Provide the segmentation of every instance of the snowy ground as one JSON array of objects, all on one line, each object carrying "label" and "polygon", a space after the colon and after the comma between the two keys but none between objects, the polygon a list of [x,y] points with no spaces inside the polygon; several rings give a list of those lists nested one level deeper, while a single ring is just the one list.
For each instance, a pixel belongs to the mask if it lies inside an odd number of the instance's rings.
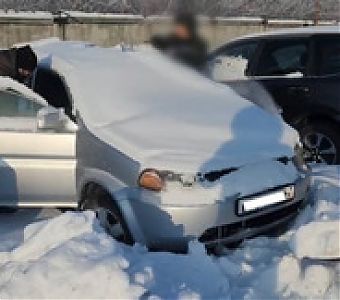
[{"label": "snowy ground", "polygon": [[171,299],[181,298],[228,299],[267,299],[290,298],[339,299],[340,287],[340,267],[339,260],[340,168],[314,168],[313,189],[311,199],[312,205],[307,207],[301,214],[291,230],[277,238],[260,237],[243,243],[241,247],[233,251],[229,250],[221,257],[207,256],[201,244],[192,243],[189,255],[179,255],[168,253],[149,253],[141,246],[130,247],[117,243],[105,234],[98,225],[91,213],[69,213],[59,214],[56,210],[31,211],[20,211],[13,215],[0,214],[0,298],[110,298],[129,299],[133,298],[152,299],[162,298]]}]

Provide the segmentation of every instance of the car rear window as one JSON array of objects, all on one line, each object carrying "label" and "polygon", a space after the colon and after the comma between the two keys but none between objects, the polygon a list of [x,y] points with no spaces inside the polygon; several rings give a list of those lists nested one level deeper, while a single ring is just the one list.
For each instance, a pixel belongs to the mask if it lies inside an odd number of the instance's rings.
[{"label": "car rear window", "polygon": [[340,73],[340,36],[331,37],[323,38],[318,39],[316,45],[317,70],[317,75],[329,75],[336,74]]},{"label": "car rear window", "polygon": [[260,58],[258,66],[256,73],[257,76],[281,76],[296,75],[298,74],[302,76],[306,74],[307,69],[308,53],[308,39],[288,39],[286,40],[279,40],[275,41],[271,40],[267,41]]}]

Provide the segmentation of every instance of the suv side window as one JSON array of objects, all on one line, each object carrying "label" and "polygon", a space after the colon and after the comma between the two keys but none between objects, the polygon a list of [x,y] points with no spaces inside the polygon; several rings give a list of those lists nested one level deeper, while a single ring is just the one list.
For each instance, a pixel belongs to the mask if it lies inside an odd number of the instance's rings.
[{"label": "suv side window", "polygon": [[210,66],[210,73],[213,80],[218,81],[224,81],[236,79],[243,78],[247,75],[249,64],[256,50],[259,43],[258,41],[247,41],[228,46],[222,50],[218,51],[218,54],[214,58]]},{"label": "suv side window", "polygon": [[321,76],[324,75],[331,75],[340,73],[340,35],[335,37],[321,38],[317,40],[316,45],[317,75]]},{"label": "suv side window", "polygon": [[36,127],[36,117],[37,113],[43,106],[37,103],[32,100],[28,99],[17,93],[8,91],[0,91],[0,131],[14,131],[18,130],[33,131]]},{"label": "suv side window", "polygon": [[309,43],[307,39],[289,39],[285,40],[271,40],[267,41],[260,58],[258,64],[258,68],[254,75],[261,76],[302,76],[306,75],[307,71],[308,55],[309,57],[308,47]]}]

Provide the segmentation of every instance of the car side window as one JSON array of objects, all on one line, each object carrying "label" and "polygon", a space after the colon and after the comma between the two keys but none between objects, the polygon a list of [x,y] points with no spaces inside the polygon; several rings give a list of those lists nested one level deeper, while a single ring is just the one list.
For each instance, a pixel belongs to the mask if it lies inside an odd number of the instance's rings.
[{"label": "car side window", "polygon": [[17,93],[8,91],[0,91],[0,131],[8,131],[25,130],[31,131],[36,128],[36,117],[37,113],[43,106],[37,103],[32,100],[28,99]]},{"label": "car side window", "polygon": [[308,52],[308,40],[304,39],[295,39],[293,40],[288,40],[268,41],[264,48],[258,63],[258,68],[254,75],[261,76],[294,76],[301,77],[307,74]]},{"label": "car side window", "polygon": [[251,60],[256,50],[259,43],[256,41],[249,41],[230,46],[220,51],[215,57],[211,63],[210,69],[210,73],[213,80],[222,82],[224,81],[243,78],[247,75],[247,71]]},{"label": "car side window", "polygon": [[321,76],[326,75],[331,75],[340,73],[340,36],[336,36],[338,37],[333,37],[318,39],[316,45],[317,72],[317,75]]}]

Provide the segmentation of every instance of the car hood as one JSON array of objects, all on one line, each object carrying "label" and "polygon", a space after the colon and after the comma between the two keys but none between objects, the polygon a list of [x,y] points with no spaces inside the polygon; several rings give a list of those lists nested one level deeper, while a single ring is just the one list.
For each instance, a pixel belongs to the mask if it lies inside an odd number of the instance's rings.
[{"label": "car hood", "polygon": [[205,172],[285,156],[292,157],[295,145],[298,141],[298,135],[293,129],[283,122],[279,115],[270,114],[234,93],[230,88],[216,83],[190,70],[171,61],[156,51],[152,50],[125,51],[119,48],[103,48],[74,45],[65,45],[61,42],[56,45],[39,47],[41,61],[61,74],[69,86],[75,106],[88,130],[100,139],[136,161],[144,168],[153,168],[186,172]]}]

